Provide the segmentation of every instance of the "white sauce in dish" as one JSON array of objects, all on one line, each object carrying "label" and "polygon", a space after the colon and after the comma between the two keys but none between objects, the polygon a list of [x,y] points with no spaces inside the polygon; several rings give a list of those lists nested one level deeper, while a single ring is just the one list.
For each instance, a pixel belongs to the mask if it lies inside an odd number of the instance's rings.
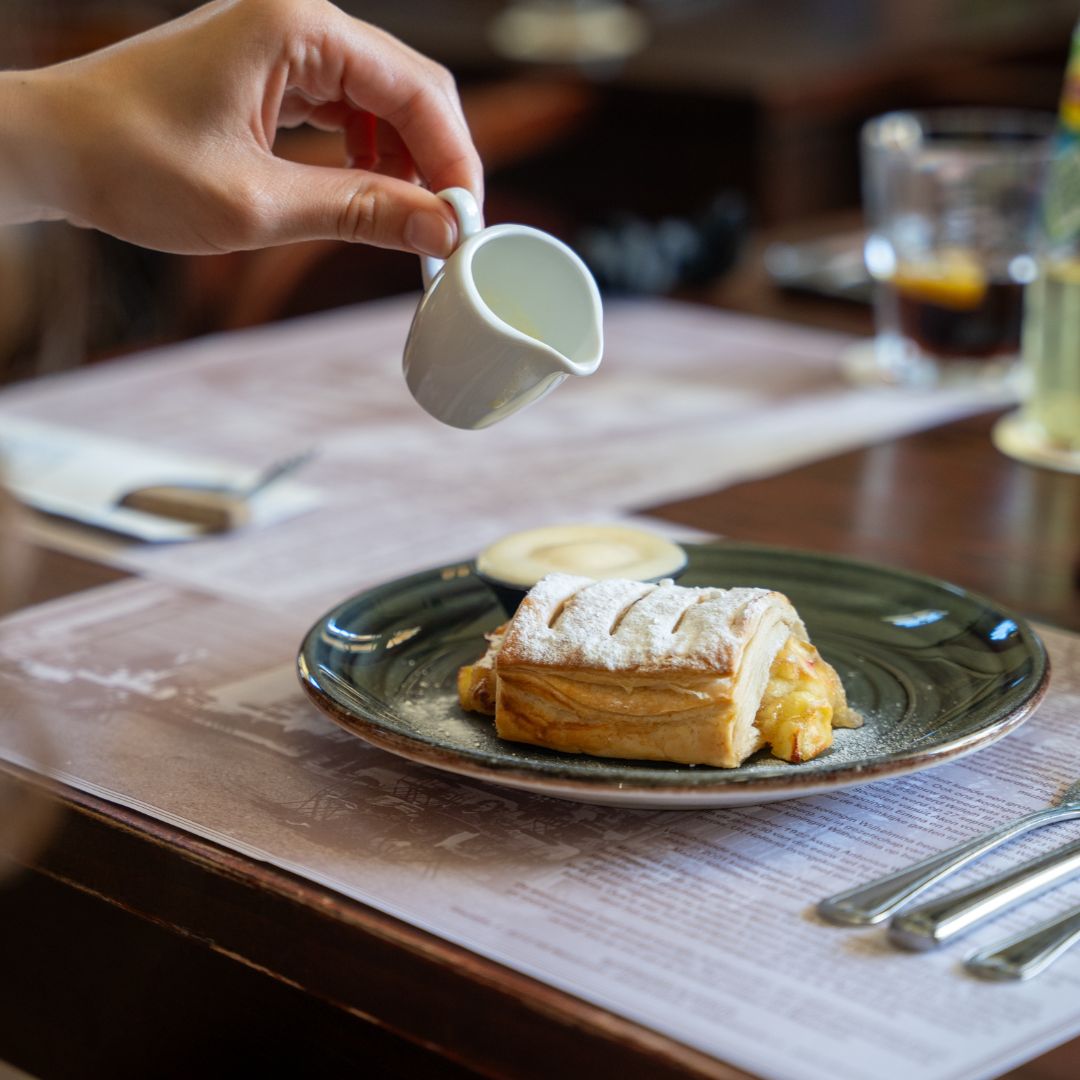
[{"label": "white sauce in dish", "polygon": [[668,540],[647,531],[620,525],[563,525],[528,530],[505,537],[486,548],[477,558],[477,570],[485,577],[508,585],[529,588],[549,573],[575,574],[595,579],[622,578],[641,581],[653,581],[676,574],[686,565],[686,555],[682,548]]}]

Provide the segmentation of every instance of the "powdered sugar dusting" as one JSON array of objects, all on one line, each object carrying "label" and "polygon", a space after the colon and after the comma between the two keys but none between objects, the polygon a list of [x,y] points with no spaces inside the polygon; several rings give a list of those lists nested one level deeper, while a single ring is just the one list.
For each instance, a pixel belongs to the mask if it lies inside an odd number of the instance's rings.
[{"label": "powdered sugar dusting", "polygon": [[518,662],[539,665],[572,665],[612,671],[683,668],[703,668],[717,675],[732,674],[737,669],[749,628],[778,600],[787,606],[791,624],[800,625],[793,608],[781,595],[757,588],[695,588],[676,586],[668,580],[655,585],[620,579],[600,580],[554,573],[544,578],[533,588],[513,618],[499,663]]}]

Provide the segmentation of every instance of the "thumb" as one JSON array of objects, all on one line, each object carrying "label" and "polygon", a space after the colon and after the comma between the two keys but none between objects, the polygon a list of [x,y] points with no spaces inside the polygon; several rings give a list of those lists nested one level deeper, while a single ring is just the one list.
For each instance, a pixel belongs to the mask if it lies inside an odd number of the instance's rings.
[{"label": "thumb", "polygon": [[455,214],[445,201],[415,183],[363,170],[303,165],[276,159],[268,170],[264,191],[267,204],[273,208],[273,221],[267,223],[271,236],[264,242],[277,244],[314,239],[337,239],[443,258],[451,254],[459,238]]}]

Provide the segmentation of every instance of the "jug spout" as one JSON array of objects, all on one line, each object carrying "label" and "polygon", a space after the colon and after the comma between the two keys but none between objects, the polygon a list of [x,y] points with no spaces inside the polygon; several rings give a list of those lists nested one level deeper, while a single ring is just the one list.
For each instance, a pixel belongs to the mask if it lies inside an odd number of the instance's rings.
[{"label": "jug spout", "polygon": [[591,321],[587,328],[580,349],[569,356],[560,354],[563,368],[569,375],[586,376],[593,374],[601,363],[603,352],[603,329],[601,301],[597,290],[595,297],[595,303]]}]

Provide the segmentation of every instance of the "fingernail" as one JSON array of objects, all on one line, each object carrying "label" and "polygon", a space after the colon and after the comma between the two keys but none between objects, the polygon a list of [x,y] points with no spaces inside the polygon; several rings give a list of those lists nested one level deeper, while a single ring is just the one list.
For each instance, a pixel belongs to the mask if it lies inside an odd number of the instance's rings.
[{"label": "fingernail", "polygon": [[432,211],[414,211],[406,221],[404,236],[406,244],[415,251],[426,255],[445,258],[452,252],[456,239],[456,230],[440,213]]}]

